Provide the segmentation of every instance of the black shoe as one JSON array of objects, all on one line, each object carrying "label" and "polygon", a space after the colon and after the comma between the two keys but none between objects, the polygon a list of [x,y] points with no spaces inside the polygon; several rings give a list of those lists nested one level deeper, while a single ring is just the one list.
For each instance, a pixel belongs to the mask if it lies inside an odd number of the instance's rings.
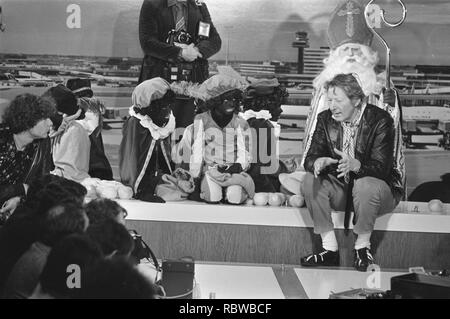
[{"label": "black shoe", "polygon": [[339,252],[337,251],[335,252],[323,249],[323,251],[318,254],[312,254],[301,258],[301,265],[305,267],[326,266],[339,266],[340,262]]},{"label": "black shoe", "polygon": [[354,267],[359,271],[365,272],[369,266],[375,263],[373,257],[369,248],[366,247],[355,251],[354,263]]}]

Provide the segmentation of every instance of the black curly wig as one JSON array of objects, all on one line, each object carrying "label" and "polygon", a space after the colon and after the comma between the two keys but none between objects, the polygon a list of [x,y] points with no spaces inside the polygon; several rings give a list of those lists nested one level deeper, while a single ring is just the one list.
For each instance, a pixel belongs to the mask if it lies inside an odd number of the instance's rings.
[{"label": "black curly wig", "polygon": [[56,114],[56,110],[54,102],[52,99],[45,97],[41,97],[27,93],[19,95],[14,98],[6,109],[3,115],[3,120],[13,134],[16,134],[24,132],[32,128],[40,121],[52,117]]},{"label": "black curly wig", "polygon": [[279,86],[280,87],[268,88],[271,90],[262,90],[258,88],[249,87],[246,92],[243,102],[244,107],[244,111],[249,110],[257,111],[266,110],[270,112],[279,107],[285,102],[288,95],[285,87]]},{"label": "black curly wig", "polygon": [[161,99],[155,100],[151,102],[149,106],[142,108],[134,107],[134,111],[138,114],[144,115],[145,116],[149,116],[156,125],[161,126],[165,125],[164,119],[170,112],[175,101],[175,93],[169,89]]},{"label": "black curly wig", "polygon": [[233,100],[233,101],[235,105],[235,109],[234,113],[238,114],[241,110],[241,107],[243,98],[243,94],[241,90],[237,89],[236,89],[229,91],[222,94],[216,97],[212,98],[207,101],[200,101],[200,102],[197,107],[197,114],[205,112],[213,109],[219,105],[220,105],[226,100]]}]

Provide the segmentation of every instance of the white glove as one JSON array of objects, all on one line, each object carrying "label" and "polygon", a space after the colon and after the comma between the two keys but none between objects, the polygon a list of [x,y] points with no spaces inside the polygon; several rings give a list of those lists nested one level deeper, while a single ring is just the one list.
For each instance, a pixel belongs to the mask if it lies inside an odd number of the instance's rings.
[{"label": "white glove", "polygon": [[192,62],[196,60],[197,58],[201,58],[202,56],[197,47],[194,46],[194,44],[190,44],[183,48],[182,46],[182,50],[181,55],[184,60],[188,62]]}]

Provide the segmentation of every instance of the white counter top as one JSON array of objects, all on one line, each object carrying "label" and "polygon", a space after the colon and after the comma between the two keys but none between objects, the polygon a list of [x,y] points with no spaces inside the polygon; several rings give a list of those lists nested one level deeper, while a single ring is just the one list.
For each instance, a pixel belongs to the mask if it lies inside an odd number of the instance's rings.
[{"label": "white counter top", "polygon": [[[221,224],[250,225],[285,227],[313,227],[313,223],[307,208],[278,207],[271,207],[216,205],[188,201],[180,202],[172,202],[163,204],[157,203],[151,203],[133,200],[117,200],[128,212],[127,220],[167,222],[175,222]],[[426,211],[428,203],[401,202],[394,212],[377,218],[374,230],[387,231],[433,233],[450,233],[450,215],[433,215]],[[344,229],[344,212],[333,213],[333,221],[337,229]],[[445,209],[447,214],[450,214],[450,205],[446,204]]]}]

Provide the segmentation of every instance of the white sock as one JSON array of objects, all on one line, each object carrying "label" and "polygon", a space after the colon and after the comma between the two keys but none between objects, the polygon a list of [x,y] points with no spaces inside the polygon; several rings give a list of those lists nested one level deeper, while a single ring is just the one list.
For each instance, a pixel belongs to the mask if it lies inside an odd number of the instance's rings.
[{"label": "white sock", "polygon": [[364,248],[370,248],[371,246],[370,241],[371,233],[368,233],[364,234],[359,234],[355,243],[355,249],[358,250]]},{"label": "white sock", "polygon": [[319,235],[322,237],[322,245],[324,249],[335,252],[338,251],[338,245],[336,237],[334,231],[330,231]]}]

